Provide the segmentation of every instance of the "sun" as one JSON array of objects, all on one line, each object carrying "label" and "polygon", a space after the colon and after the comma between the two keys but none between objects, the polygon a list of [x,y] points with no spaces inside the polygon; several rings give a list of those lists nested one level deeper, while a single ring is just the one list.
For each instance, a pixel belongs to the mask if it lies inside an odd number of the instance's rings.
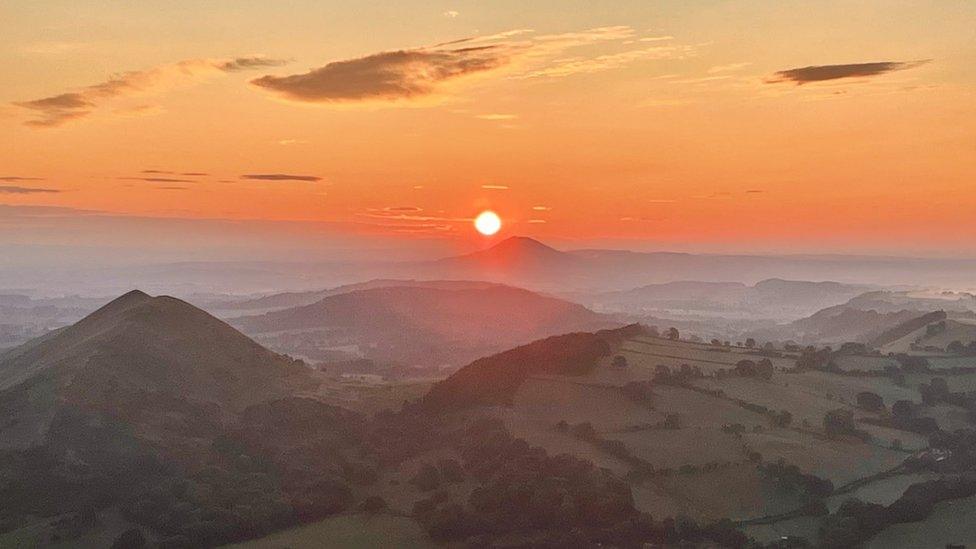
[{"label": "sun", "polygon": [[483,235],[488,236],[496,234],[500,229],[502,225],[502,222],[499,216],[493,211],[488,210],[480,213],[474,220],[474,225],[477,231]]}]

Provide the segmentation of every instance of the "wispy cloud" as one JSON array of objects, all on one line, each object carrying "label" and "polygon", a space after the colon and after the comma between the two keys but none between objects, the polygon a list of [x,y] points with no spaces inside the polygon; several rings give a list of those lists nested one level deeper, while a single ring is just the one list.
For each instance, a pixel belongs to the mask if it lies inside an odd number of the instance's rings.
[{"label": "wispy cloud", "polygon": [[321,181],[322,177],[311,175],[302,175],[275,173],[271,173],[269,174],[246,174],[241,176],[241,179],[250,180],[273,181],[293,181],[316,182]]},{"label": "wispy cloud", "polygon": [[0,185],[0,194],[40,194],[61,193],[62,191],[58,189],[46,188],[37,188],[18,186]]},{"label": "wispy cloud", "polygon": [[125,72],[114,76],[102,82],[73,91],[66,92],[38,99],[13,103],[14,105],[33,112],[36,116],[25,123],[30,127],[55,127],[90,115],[104,102],[121,97],[154,92],[194,82],[217,74],[282,65],[285,61],[258,57],[241,57],[228,60],[194,59],[158,66],[146,70]]},{"label": "wispy cloud", "polygon": [[150,169],[146,169],[141,171],[142,174],[153,175],[176,175],[190,177],[198,177],[207,176],[210,174],[203,172],[182,172],[167,170]]},{"label": "wispy cloud", "polygon": [[38,181],[43,180],[43,178],[35,177],[10,176],[9,176],[0,176],[0,181],[9,182],[32,181]]},{"label": "wispy cloud", "polygon": [[443,12],[443,16],[450,18],[457,18],[460,14],[458,11],[454,10],[450,10]]},{"label": "wispy cloud", "polygon": [[808,83],[846,78],[878,76],[892,72],[913,68],[929,62],[931,60],[921,60],[908,62],[890,61],[832,65],[809,66],[778,71],[765,81],[769,83],[791,82],[800,85]]},{"label": "wispy cloud", "polygon": [[126,180],[141,181],[155,183],[193,183],[193,180],[177,178],[159,177],[147,176],[149,177],[121,177],[118,179]]},{"label": "wispy cloud", "polygon": [[480,186],[482,189],[491,190],[508,190],[509,186],[504,185],[490,184],[485,184]]},{"label": "wispy cloud", "polygon": [[513,120],[518,118],[518,116],[514,114],[492,113],[488,113],[486,114],[479,114],[474,117],[482,120],[497,121]]},{"label": "wispy cloud", "polygon": [[740,62],[734,63],[714,66],[708,69],[707,73],[713,74],[717,73],[734,72],[738,71],[751,65],[751,62]]},{"label": "wispy cloud", "polygon": [[[352,59],[334,61],[305,73],[282,76],[268,75],[252,80],[252,84],[288,100],[309,103],[395,102],[433,96],[444,91],[449,84],[480,75],[488,75],[505,69],[511,76],[522,78],[553,78],[620,68],[637,61],[689,56],[693,54],[694,47],[671,44],[655,45],[596,55],[587,51],[571,57],[565,57],[568,50],[590,46],[627,43],[640,38],[630,26],[596,28],[575,32],[529,36],[533,31],[526,29],[516,29],[488,36],[466,38],[429,46],[383,52]],[[655,42],[670,40],[672,37],[646,37]]]}]

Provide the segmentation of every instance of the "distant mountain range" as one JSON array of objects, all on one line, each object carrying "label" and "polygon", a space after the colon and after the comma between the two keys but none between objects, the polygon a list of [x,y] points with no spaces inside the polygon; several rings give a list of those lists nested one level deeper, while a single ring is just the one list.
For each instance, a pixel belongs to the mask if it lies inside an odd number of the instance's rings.
[{"label": "distant mountain range", "polygon": [[824,308],[842,303],[868,290],[869,286],[844,284],[833,282],[817,282],[767,279],[750,286],[736,282],[712,282],[682,281],[649,285],[630,290],[578,296],[581,302],[598,310],[664,316],[725,316],[731,318],[745,317],[774,319],[803,317]]},{"label": "distant mountain range", "polygon": [[[782,325],[752,332],[746,335],[759,340],[794,340],[801,343],[826,344],[834,345],[846,342],[868,343],[879,348],[902,351],[907,350],[906,344],[894,347],[890,344],[932,323],[944,320],[947,313],[953,318],[970,319],[976,317],[976,302],[971,294],[940,294],[936,296],[911,292],[871,291],[859,295],[842,304],[825,308],[807,317]],[[966,330],[961,328],[958,336],[964,339]],[[941,343],[943,348],[950,340]]]},{"label": "distant mountain range", "polygon": [[108,267],[23,269],[6,269],[0,273],[0,288],[31,288],[50,294],[93,292],[97,295],[111,295],[134,284],[155,291],[184,296],[199,294],[264,294],[277,290],[301,292],[377,279],[456,280],[480,280],[503,283],[538,291],[596,293],[627,290],[653,284],[692,280],[708,282],[735,282],[751,285],[770,278],[789,280],[825,280],[890,287],[904,285],[971,289],[976,273],[976,259],[880,257],[840,255],[796,255],[702,254],[663,252],[639,252],[605,249],[558,249],[528,237],[511,237],[480,251],[431,260],[391,261],[379,256],[363,261],[204,261]]},{"label": "distant mountain range", "polygon": [[232,319],[232,324],[275,349],[316,360],[342,357],[337,351],[383,363],[429,368],[446,365],[459,366],[474,359],[550,335],[610,327],[618,324],[610,317],[593,312],[580,305],[516,288],[486,283],[446,281],[442,282],[408,283],[404,286],[377,287],[331,295],[312,304]]}]

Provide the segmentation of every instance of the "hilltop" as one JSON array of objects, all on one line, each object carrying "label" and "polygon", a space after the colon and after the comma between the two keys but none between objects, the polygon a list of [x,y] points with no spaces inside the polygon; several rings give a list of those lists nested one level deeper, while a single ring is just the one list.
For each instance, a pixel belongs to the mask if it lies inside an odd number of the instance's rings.
[{"label": "hilltop", "polygon": [[259,338],[273,348],[319,360],[328,359],[330,348],[346,349],[354,345],[363,357],[378,362],[430,368],[448,364],[461,365],[471,360],[549,335],[608,327],[617,324],[610,318],[591,311],[580,305],[517,288],[491,284],[475,286],[470,283],[446,286],[439,282],[438,286],[400,286],[365,289],[328,297],[310,305],[232,319],[231,323],[245,332]]}]

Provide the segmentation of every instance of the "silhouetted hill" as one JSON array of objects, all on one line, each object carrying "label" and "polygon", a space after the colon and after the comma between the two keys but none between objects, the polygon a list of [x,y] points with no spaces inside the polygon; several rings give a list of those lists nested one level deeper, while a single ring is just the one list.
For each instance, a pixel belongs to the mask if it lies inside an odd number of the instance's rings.
[{"label": "silhouetted hill", "polygon": [[223,322],[186,303],[171,297],[152,297],[135,290],[115,300],[71,326],[49,334],[0,355],[0,404],[6,417],[18,419],[0,425],[0,438],[6,445],[25,446],[41,441],[58,410],[67,407],[86,413],[104,414],[136,426],[136,430],[156,438],[165,429],[163,414],[179,408],[210,411],[213,420],[239,412],[251,404],[286,395],[309,384],[308,369],[300,363],[267,350]]},{"label": "silhouetted hill", "polygon": [[255,298],[236,301],[231,301],[208,304],[209,308],[225,311],[249,311],[282,309],[309,305],[325,298],[355,291],[389,287],[413,287],[447,289],[474,289],[490,287],[496,284],[488,282],[453,280],[412,280],[390,279],[377,279],[364,282],[345,285],[325,290],[319,290],[300,292],[283,292]]},{"label": "silhouetted hill", "polygon": [[[367,358],[410,365],[462,364],[475,358],[553,334],[608,327],[615,324],[612,320],[576,304],[511,287],[490,285],[479,289],[445,289],[433,287],[392,287],[356,291],[329,297],[311,305],[234,319],[232,323],[247,333],[282,342],[294,346],[281,349],[291,353],[308,355],[331,342],[334,346],[356,344]],[[319,336],[311,335],[309,331],[318,331]],[[300,335],[299,344],[293,343]]]}]

